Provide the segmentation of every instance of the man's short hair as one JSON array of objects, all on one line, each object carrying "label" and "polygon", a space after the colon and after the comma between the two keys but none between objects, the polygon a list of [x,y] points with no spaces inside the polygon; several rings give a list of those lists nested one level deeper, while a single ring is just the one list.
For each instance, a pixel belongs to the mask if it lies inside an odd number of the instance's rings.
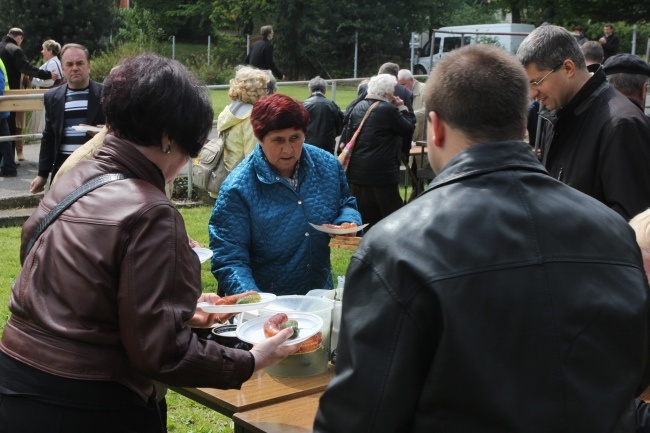
[{"label": "man's short hair", "polygon": [[262,26],[260,30],[260,34],[265,38],[269,36],[272,32],[273,34],[273,29],[271,25],[264,25],[266,26]]},{"label": "man's short hair", "polygon": [[315,76],[312,80],[309,81],[308,87],[311,93],[318,91],[323,93],[326,92],[327,86],[327,85],[326,81],[319,76]]},{"label": "man's short hair", "polygon": [[529,84],[525,71],[515,57],[499,47],[485,44],[472,44],[452,52],[440,61],[427,81],[424,93],[425,104],[427,113],[433,111],[452,127],[459,130],[476,143],[493,141],[522,140],[527,122],[529,99]]},{"label": "man's short hair", "polygon": [[398,73],[398,80],[402,80],[400,79],[406,80],[410,80],[414,78],[413,75],[410,70],[406,69],[400,69]]},{"label": "man's short hair", "polygon": [[85,55],[88,62],[90,62],[90,54],[88,50],[85,46],[79,44],[73,43],[68,43],[70,44],[65,44],[61,50],[60,57],[61,61],[62,60],[64,53],[69,49],[75,48],[83,51]]},{"label": "man's short hair", "polygon": [[573,27],[573,31],[579,31],[580,33],[584,33],[584,27],[580,25],[577,25]]},{"label": "man's short hair", "polygon": [[639,74],[617,73],[608,75],[609,84],[621,93],[627,96],[638,94],[642,90],[644,85],[648,80],[648,76]]},{"label": "man's short hair", "polygon": [[614,27],[612,23],[606,23],[604,27],[610,27],[608,28],[612,29],[613,32],[614,28]]},{"label": "man's short hair", "polygon": [[396,64],[391,62],[387,62],[389,63],[384,63],[379,69],[378,74],[390,74],[396,77],[398,76],[399,68],[400,70],[399,65]]},{"label": "man's short hair", "polygon": [[582,52],[586,62],[595,63],[602,63],[604,56],[604,51],[601,44],[596,41],[589,41],[584,43],[581,47]]},{"label": "man's short hair", "polygon": [[12,28],[8,31],[8,35],[12,37],[21,36],[25,37],[24,36],[24,31],[23,33],[22,29],[15,27],[17,28]]},{"label": "man's short hair", "polygon": [[537,28],[530,33],[524,40],[517,50],[517,58],[522,64],[525,67],[534,62],[539,70],[549,70],[555,68],[567,59],[572,60],[575,65],[578,69],[585,69],[586,65],[584,57],[576,38],[564,28],[552,25],[545,25]]}]

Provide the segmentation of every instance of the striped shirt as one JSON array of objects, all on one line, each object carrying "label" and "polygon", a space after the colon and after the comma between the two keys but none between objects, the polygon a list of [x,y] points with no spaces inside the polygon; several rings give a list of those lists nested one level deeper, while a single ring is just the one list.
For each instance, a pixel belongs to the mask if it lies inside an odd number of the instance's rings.
[{"label": "striped shirt", "polygon": [[86,123],[88,106],[89,92],[89,86],[88,88],[77,90],[68,88],[66,92],[64,119],[64,125],[62,141],[59,151],[60,154],[67,155],[71,154],[88,140],[87,135],[85,131],[77,131],[72,127]]}]

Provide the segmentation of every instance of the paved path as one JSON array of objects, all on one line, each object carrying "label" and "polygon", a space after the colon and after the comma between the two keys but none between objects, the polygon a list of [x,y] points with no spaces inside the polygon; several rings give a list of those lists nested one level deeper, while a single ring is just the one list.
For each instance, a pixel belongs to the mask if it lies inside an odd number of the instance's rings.
[{"label": "paved path", "polygon": [[16,197],[27,197],[32,195],[29,191],[29,187],[32,180],[37,176],[38,168],[38,161],[40,146],[40,140],[24,145],[24,152],[25,160],[20,162],[18,169],[18,176],[13,178],[0,177],[0,199]]}]

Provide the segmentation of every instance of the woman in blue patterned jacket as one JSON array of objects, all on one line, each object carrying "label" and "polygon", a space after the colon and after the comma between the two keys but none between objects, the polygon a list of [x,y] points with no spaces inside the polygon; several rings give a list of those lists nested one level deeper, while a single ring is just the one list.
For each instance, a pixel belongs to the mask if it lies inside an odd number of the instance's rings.
[{"label": "woman in blue patterned jacket", "polygon": [[209,222],[210,247],[213,251],[212,272],[218,281],[220,293],[230,294],[253,290],[281,295],[304,294],[313,289],[332,289],[332,281],[328,235],[312,228],[309,224],[360,225],[361,221],[355,198],[350,195],[346,177],[341,165],[334,156],[314,146],[303,144],[309,117],[301,102],[284,95],[276,94],[258,101],[252,110],[251,119],[255,135],[259,142],[255,149],[228,177],[224,182]]}]

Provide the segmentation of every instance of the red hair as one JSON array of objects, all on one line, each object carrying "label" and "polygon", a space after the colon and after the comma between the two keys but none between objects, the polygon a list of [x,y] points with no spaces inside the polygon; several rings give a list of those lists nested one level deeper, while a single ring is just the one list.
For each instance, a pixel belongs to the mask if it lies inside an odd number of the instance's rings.
[{"label": "red hair", "polygon": [[309,120],[309,115],[302,103],[288,96],[280,94],[274,94],[260,99],[254,104],[250,119],[255,136],[259,141],[263,141],[264,137],[270,132],[290,128],[300,129],[306,133]]}]

